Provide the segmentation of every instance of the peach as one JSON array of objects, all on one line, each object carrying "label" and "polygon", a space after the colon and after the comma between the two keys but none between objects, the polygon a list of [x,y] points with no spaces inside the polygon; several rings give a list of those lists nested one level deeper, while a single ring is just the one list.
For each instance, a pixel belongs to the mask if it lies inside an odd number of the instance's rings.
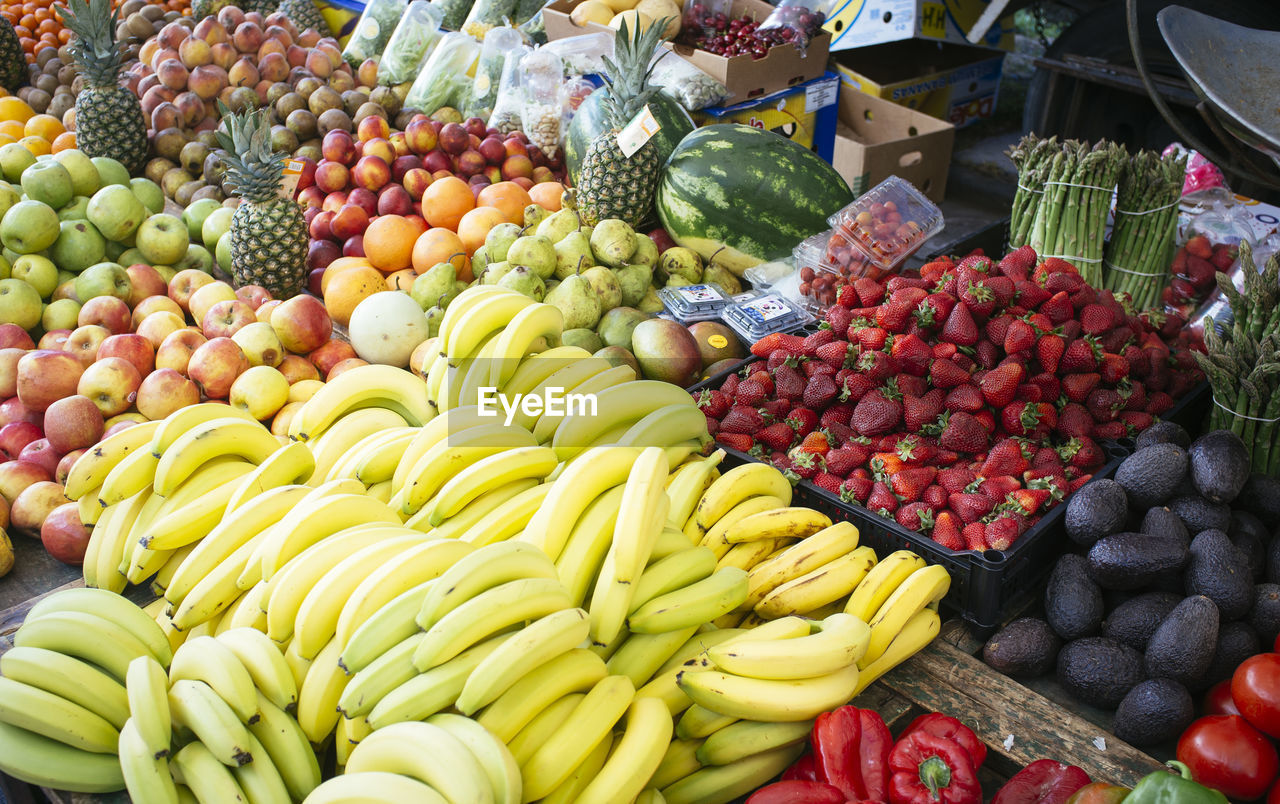
[{"label": "peach", "polygon": [[216,97],[228,83],[228,73],[220,67],[215,65],[203,65],[192,70],[188,82],[188,87],[203,99],[207,100]]}]

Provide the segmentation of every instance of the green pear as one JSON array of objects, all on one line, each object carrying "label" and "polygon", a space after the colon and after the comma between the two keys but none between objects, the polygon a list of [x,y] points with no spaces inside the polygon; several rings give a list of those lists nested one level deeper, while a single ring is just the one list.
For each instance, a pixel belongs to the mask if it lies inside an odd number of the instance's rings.
[{"label": "green pear", "polygon": [[632,264],[641,264],[653,268],[658,264],[659,258],[659,253],[657,248],[652,239],[645,235],[637,234],[636,239],[637,247],[635,252],[630,258],[628,262]]},{"label": "green pear", "polygon": [[651,286],[653,276],[650,268],[644,265],[635,264],[624,266],[616,271],[621,291],[621,305],[632,307],[637,306]]},{"label": "green pear", "polygon": [[613,270],[602,266],[595,266],[583,272],[582,276],[588,280],[596,294],[601,312],[605,312],[619,306],[622,302],[622,292],[618,279]]},{"label": "green pear", "polygon": [[713,262],[707,265],[702,275],[702,282],[718,286],[722,290],[728,295],[732,296],[744,292],[741,280],[728,269],[719,264]]},{"label": "green pear", "polygon": [[665,287],[684,287],[699,284],[699,282],[690,279],[680,274],[674,274],[669,277],[664,286]]},{"label": "green pear", "polygon": [[558,308],[562,313],[565,329],[586,328],[594,328],[601,315],[599,303],[588,280],[580,275],[575,275],[564,278],[557,287],[546,295],[544,302]]},{"label": "green pear", "polygon": [[523,212],[524,229],[535,233],[542,221],[549,217],[552,213],[543,207],[535,203],[526,206]]},{"label": "green pear", "polygon": [[505,222],[495,225],[486,235],[484,246],[488,255],[496,261],[506,260],[510,246],[521,236],[521,227],[513,223]]},{"label": "green pear", "polygon": [[496,285],[501,278],[514,267],[507,261],[501,261],[499,262],[491,262],[485,267],[483,275],[480,278],[481,284],[490,285]]},{"label": "green pear", "polygon": [[440,324],[444,314],[444,309],[439,306],[430,306],[425,312],[428,330],[428,337],[438,337]]},{"label": "green pear", "polygon": [[457,280],[454,285],[454,296],[458,295],[470,287],[471,283],[461,280]]},{"label": "green pear", "polygon": [[50,257],[59,267],[77,274],[89,267],[104,261],[106,254],[106,241],[94,226],[86,220],[73,221],[65,220],[60,223],[60,233],[58,238],[50,249]]},{"label": "green pear", "polygon": [[596,330],[604,344],[608,346],[620,346],[630,351],[632,344],[632,334],[636,326],[641,322],[651,317],[649,313],[643,312],[633,307],[618,307],[605,313],[602,317]]},{"label": "green pear", "polygon": [[682,247],[673,247],[662,253],[658,264],[659,268],[658,275],[665,280],[672,276],[679,275],[689,280],[686,284],[695,284],[702,281],[703,265],[701,257],[695,252],[690,249]]},{"label": "green pear", "polygon": [[410,290],[410,296],[425,310],[433,306],[446,306],[456,294],[456,268],[451,262],[441,262],[433,266],[416,278]]},{"label": "green pear", "polygon": [[641,300],[637,305],[637,308],[644,312],[653,313],[659,313],[665,309],[661,300],[657,295],[656,290],[651,285]]},{"label": "green pear", "polygon": [[595,264],[594,259],[587,236],[576,231],[567,235],[554,245],[556,257],[555,277],[561,279],[587,269]]},{"label": "green pear", "polygon": [[631,226],[619,219],[609,219],[598,222],[590,236],[590,244],[593,252],[599,262],[613,268],[619,268],[628,263],[637,249],[636,236]]},{"label": "green pear", "polygon": [[561,209],[541,221],[537,226],[536,233],[550,239],[552,243],[556,243],[572,232],[577,230],[580,224],[580,219],[576,210],[570,209]]},{"label": "green pear", "polygon": [[486,247],[480,246],[473,254],[471,258],[471,269],[473,277],[478,280],[485,270],[490,261],[489,255]]},{"label": "green pear", "polygon": [[542,302],[546,294],[544,281],[536,272],[526,266],[517,265],[508,270],[498,281],[496,285],[514,290],[527,296],[538,302]]},{"label": "green pear", "polygon": [[[541,235],[528,235],[517,238],[510,246],[505,259],[513,265],[527,267],[544,280],[553,276],[557,266],[555,247],[551,240]],[[496,255],[491,254],[489,258],[493,259]]]},{"label": "green pear", "polygon": [[599,335],[591,329],[583,328],[577,328],[562,332],[561,345],[570,346],[576,346],[588,352],[594,352],[604,347],[604,343]]}]

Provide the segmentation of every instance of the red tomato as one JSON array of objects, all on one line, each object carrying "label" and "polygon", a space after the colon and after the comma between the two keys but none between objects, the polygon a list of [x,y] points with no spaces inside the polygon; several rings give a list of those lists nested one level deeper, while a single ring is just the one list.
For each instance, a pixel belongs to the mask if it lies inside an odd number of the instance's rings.
[{"label": "red tomato", "polygon": [[1232,697],[1232,685],[1230,679],[1214,685],[1206,694],[1203,701],[1203,715],[1241,715]]},{"label": "red tomato", "polygon": [[1183,733],[1177,745],[1176,758],[1188,766],[1195,781],[1219,790],[1230,798],[1252,800],[1266,793],[1280,770],[1280,759],[1270,741],[1242,717],[1234,715],[1217,715],[1202,718],[1192,723]]},{"label": "red tomato", "polygon": [[1239,711],[1255,728],[1272,737],[1280,737],[1280,654],[1270,653],[1256,655],[1244,661],[1236,670],[1231,681],[1231,693]]},{"label": "red tomato", "polygon": [[1280,804],[1280,782],[1277,782],[1277,784],[1273,786],[1266,800],[1266,804]]},{"label": "red tomato", "polygon": [[1273,647],[1274,652],[1280,653],[1280,635],[1278,634]]}]

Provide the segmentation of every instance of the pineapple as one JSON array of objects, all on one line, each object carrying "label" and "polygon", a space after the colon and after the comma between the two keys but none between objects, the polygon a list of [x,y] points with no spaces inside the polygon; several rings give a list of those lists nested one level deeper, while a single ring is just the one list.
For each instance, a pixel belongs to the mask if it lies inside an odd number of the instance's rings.
[{"label": "pineapple", "polygon": [[593,226],[603,219],[618,218],[633,226],[639,225],[651,210],[659,177],[660,164],[657,145],[651,140],[627,158],[617,143],[617,135],[658,91],[659,87],[648,83],[651,73],[650,60],[665,28],[667,20],[655,21],[646,28],[629,30],[627,21],[623,19],[616,39],[614,60],[605,58],[603,77],[607,94],[603,101],[605,120],[610,129],[591,141],[583,158],[576,195],[579,210],[585,222]]},{"label": "pineapple", "polygon": [[273,151],[270,139],[270,126],[266,109],[234,114],[219,104],[228,132],[217,131],[216,137],[225,152],[226,180],[243,202],[236,208],[230,227],[230,247],[233,277],[236,285],[256,284],[266,288],[276,298],[288,298],[302,292],[306,278],[306,261],[309,234],[302,207],[295,200],[280,195],[284,164],[289,155]]},{"label": "pineapple", "polygon": [[0,17],[0,86],[12,94],[28,84],[29,72],[21,44],[12,24],[6,18]]},{"label": "pineapple", "polygon": [[132,175],[142,171],[148,152],[146,124],[138,97],[119,82],[123,53],[114,36],[120,10],[112,12],[109,0],[69,0],[61,12],[65,25],[75,36],[71,46],[72,56],[87,86],[75,99],[76,133],[78,148],[91,157],[111,157],[122,163]]},{"label": "pineapple", "polygon": [[330,36],[331,32],[319,9],[313,0],[280,0],[279,11],[284,14],[295,24],[299,31],[314,29],[323,36]]},{"label": "pineapple", "polygon": [[220,12],[222,8],[234,4],[231,0],[195,0],[192,4],[192,18],[197,21],[201,20],[207,17],[215,16]]}]

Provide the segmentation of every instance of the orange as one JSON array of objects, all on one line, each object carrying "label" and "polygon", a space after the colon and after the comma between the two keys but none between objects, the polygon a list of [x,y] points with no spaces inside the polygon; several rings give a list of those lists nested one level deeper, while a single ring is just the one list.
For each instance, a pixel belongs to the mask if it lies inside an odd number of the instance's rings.
[{"label": "orange", "polygon": [[373,219],[365,230],[363,242],[366,258],[376,268],[385,273],[390,273],[410,267],[412,253],[416,239],[419,233],[417,227],[405,217],[398,215],[381,215]]},{"label": "orange", "polygon": [[387,287],[392,290],[398,290],[406,292],[410,291],[417,276],[416,272],[411,268],[397,271],[388,275],[386,278]]},{"label": "orange", "polygon": [[562,207],[562,197],[566,187],[559,182],[542,182],[533,185],[528,193],[533,202],[550,211],[559,211]]},{"label": "orange", "polygon": [[0,99],[0,120],[9,121],[16,121],[23,123],[35,114],[34,110],[24,101],[19,98],[10,96]]},{"label": "orange", "polygon": [[529,193],[517,184],[509,181],[503,181],[488,186],[481,190],[476,200],[478,206],[485,206],[494,207],[502,211],[505,221],[519,225],[523,225],[525,207],[529,206],[533,201]]},{"label": "orange", "polygon": [[325,272],[322,276],[321,287],[321,294],[324,294],[332,277],[345,270],[356,267],[372,267],[367,259],[359,257],[340,257],[332,262],[326,267]]},{"label": "orange", "polygon": [[17,142],[15,138],[9,135],[4,133],[0,133],[0,145],[2,145]]},{"label": "orange", "polygon": [[387,284],[381,272],[371,267],[353,267],[337,272],[329,282],[324,294],[325,307],[335,323],[345,327],[349,324],[351,315],[360,301],[375,293],[387,290]]},{"label": "orange", "polygon": [[6,120],[0,123],[0,132],[17,140],[25,136],[24,125],[22,121],[14,120]]},{"label": "orange", "polygon": [[424,273],[440,262],[452,262],[458,273],[458,278],[470,281],[469,255],[463,242],[457,234],[445,228],[433,228],[420,235],[414,246],[412,257],[413,268],[419,274]]},{"label": "orange", "polygon": [[25,136],[37,136],[51,142],[59,135],[65,132],[65,128],[57,117],[47,114],[37,114],[28,119],[25,124],[24,130]]},{"label": "orange", "polygon": [[425,191],[421,203],[424,217],[432,227],[444,227],[456,231],[457,226],[463,215],[475,207],[475,196],[467,183],[455,176],[449,176],[432,182]]},{"label": "orange", "polygon": [[485,206],[479,206],[464,215],[459,223],[457,232],[469,256],[482,246],[490,229],[498,224],[508,221],[503,211],[495,207]]},{"label": "orange", "polygon": [[65,150],[75,149],[77,145],[76,135],[75,132],[65,132],[56,136],[51,145],[51,152],[56,153]]},{"label": "orange", "polygon": [[51,153],[51,147],[49,142],[43,138],[32,136],[25,136],[18,141],[34,155],[39,156]]}]

